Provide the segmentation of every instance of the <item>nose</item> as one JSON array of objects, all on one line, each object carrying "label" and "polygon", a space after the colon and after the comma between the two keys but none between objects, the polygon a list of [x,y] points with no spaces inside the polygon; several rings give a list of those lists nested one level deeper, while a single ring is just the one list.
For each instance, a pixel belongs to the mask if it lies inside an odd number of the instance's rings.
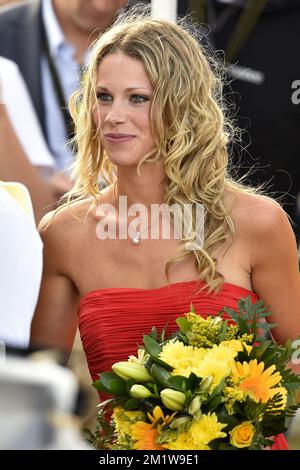
[{"label": "nose", "polygon": [[106,115],[106,121],[107,121],[113,124],[118,124],[126,122],[126,118],[127,119],[125,106],[120,103],[116,101],[114,101],[111,105]]}]

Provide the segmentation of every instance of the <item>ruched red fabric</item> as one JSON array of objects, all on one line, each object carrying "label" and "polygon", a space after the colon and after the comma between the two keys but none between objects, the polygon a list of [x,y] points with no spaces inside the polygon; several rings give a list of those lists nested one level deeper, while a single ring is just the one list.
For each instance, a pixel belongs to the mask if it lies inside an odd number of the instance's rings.
[{"label": "ruched red fabric", "polygon": [[[101,372],[110,370],[112,365],[116,362],[126,360],[129,355],[136,355],[137,349],[142,342],[143,334],[149,334],[154,325],[159,332],[165,327],[167,335],[178,328],[175,322],[176,318],[189,311],[191,302],[197,314],[201,314],[204,318],[208,315],[217,315],[225,306],[236,310],[238,301],[241,297],[246,298],[249,294],[253,303],[258,300],[257,295],[247,289],[228,283],[224,283],[219,293],[208,293],[207,289],[199,292],[204,283],[194,280],[166,285],[156,289],[126,288],[104,288],[91,291],[81,299],[78,310],[78,319],[81,338],[91,376],[94,381],[98,379]],[[224,312],[222,318],[229,318]]]}]

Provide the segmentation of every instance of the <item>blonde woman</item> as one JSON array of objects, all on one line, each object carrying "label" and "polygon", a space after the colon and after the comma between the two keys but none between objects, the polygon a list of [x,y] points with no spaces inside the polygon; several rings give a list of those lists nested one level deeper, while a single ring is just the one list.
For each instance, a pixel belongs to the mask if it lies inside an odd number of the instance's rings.
[{"label": "blonde woman", "polygon": [[[160,330],[168,321],[168,330],[175,328],[175,318],[188,310],[191,301],[198,312],[216,314],[225,306],[235,308],[239,298],[250,295],[253,302],[259,297],[272,307],[271,321],[279,325],[274,332],[279,343],[300,333],[300,287],[295,239],[286,214],[276,202],[233,182],[228,175],[228,158],[227,147],[231,132],[218,101],[221,97],[221,85],[198,42],[182,27],[168,22],[133,16],[119,22],[96,42],[90,64],[81,89],[72,99],[72,110],[76,125],[76,141],[78,152],[74,170],[76,183],[69,195],[69,202],[54,214],[49,214],[41,224],[41,233],[45,245],[44,274],[38,305],[32,325],[31,342],[70,351],[78,325],[92,378],[97,380],[99,372],[109,369],[114,362],[126,359],[153,324]],[[176,217],[171,217],[170,237],[163,237],[163,226],[168,218],[163,216],[158,220],[143,217],[139,227],[136,223],[134,211],[136,202],[141,204],[143,215],[149,215],[156,203],[187,209],[188,230],[177,238]],[[194,206],[206,208],[203,240],[196,231],[201,228]],[[108,180],[108,187],[99,190],[99,176]],[[158,237],[150,236],[158,225]],[[124,200],[129,210],[124,213]]]}]

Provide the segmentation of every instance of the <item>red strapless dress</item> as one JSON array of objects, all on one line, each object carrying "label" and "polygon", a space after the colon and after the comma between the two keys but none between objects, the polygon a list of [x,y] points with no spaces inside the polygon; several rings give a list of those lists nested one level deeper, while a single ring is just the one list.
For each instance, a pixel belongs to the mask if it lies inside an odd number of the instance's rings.
[{"label": "red strapless dress", "polygon": [[[142,342],[143,335],[149,333],[154,325],[159,331],[166,327],[167,334],[178,328],[175,322],[176,318],[189,311],[190,304],[192,303],[196,312],[204,317],[208,315],[215,315],[226,306],[233,309],[237,309],[237,303],[240,298],[250,295],[253,302],[258,300],[257,295],[247,289],[228,283],[224,283],[220,293],[209,293],[205,290],[199,293],[199,289],[203,286],[202,282],[196,280],[166,285],[156,289],[128,288],[105,288],[91,291],[81,299],[78,311],[78,319],[81,338],[91,376],[94,382],[99,378],[99,372],[110,370],[113,363],[127,359],[129,355],[135,355],[138,347]],[[288,450],[287,444],[283,435],[275,437],[276,441],[273,448],[277,450]],[[225,314],[223,318],[229,318]]]}]

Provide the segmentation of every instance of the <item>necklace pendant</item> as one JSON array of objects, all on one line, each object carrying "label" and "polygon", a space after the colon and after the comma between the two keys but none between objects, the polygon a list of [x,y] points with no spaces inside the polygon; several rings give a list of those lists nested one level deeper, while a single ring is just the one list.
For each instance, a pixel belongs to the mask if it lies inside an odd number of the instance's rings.
[{"label": "necklace pendant", "polygon": [[140,243],[140,232],[136,232],[136,236],[132,238],[132,243],[136,245]]}]

